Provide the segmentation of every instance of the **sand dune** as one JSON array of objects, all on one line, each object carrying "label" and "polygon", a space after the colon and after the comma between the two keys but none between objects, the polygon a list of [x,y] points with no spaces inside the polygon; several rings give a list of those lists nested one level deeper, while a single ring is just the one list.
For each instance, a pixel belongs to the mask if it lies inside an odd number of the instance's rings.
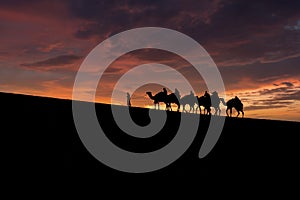
[{"label": "sand dune", "polygon": [[[1,132],[7,153],[6,159],[9,164],[20,169],[17,173],[24,174],[29,172],[33,174],[48,171],[57,171],[71,174],[82,175],[88,173],[94,176],[105,177],[117,176],[128,177],[173,176],[184,176],[203,177],[222,176],[237,177],[241,176],[252,177],[260,177],[273,176],[282,177],[293,176],[298,173],[299,169],[298,161],[300,149],[299,141],[300,123],[283,121],[240,118],[226,118],[224,129],[218,142],[213,150],[203,159],[198,159],[198,153],[210,119],[209,117],[201,116],[199,131],[193,143],[183,156],[167,167],[151,173],[141,174],[129,174],[114,170],[102,164],[89,154],[80,140],[75,128],[72,115],[72,101],[13,94],[0,93],[2,131]],[[177,129],[178,113],[169,111],[167,122],[163,130],[153,137],[146,139],[140,139],[129,136],[120,131],[112,119],[110,105],[98,104],[96,108],[99,115],[99,120],[109,139],[121,148],[134,152],[148,152],[161,148],[172,140]],[[141,125],[149,124],[148,109],[132,108],[131,113],[134,120]]]}]

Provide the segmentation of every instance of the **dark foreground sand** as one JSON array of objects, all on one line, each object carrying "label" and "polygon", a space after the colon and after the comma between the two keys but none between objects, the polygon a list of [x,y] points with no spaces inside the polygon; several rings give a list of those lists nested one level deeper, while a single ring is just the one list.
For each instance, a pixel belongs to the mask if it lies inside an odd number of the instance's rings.
[{"label": "dark foreground sand", "polygon": [[[135,178],[143,178],[159,176],[174,177],[180,176],[197,178],[206,177],[241,177],[255,179],[261,179],[274,176],[286,179],[299,177],[300,123],[296,122],[279,121],[271,120],[226,118],[225,125],[221,137],[213,150],[203,159],[198,159],[198,153],[209,122],[209,117],[201,116],[199,132],[191,146],[182,157],[167,167],[151,173],[141,174],[132,174],[116,171],[102,164],[89,154],[81,142],[75,128],[72,115],[72,102],[68,100],[62,100],[22,95],[0,93],[1,109],[1,126],[2,146],[5,152],[3,165],[12,171],[12,175],[33,177],[38,176],[51,178],[53,174],[62,174],[73,177],[88,176],[106,178],[116,177]],[[123,148],[135,152],[146,152],[161,148],[172,140],[177,129],[178,113],[169,111],[167,124],[160,133],[150,139],[137,139],[121,133],[112,119],[109,105],[100,104],[96,106],[101,124],[109,137],[114,143]],[[148,109],[133,108],[131,113],[136,122],[143,125],[149,123]]]}]

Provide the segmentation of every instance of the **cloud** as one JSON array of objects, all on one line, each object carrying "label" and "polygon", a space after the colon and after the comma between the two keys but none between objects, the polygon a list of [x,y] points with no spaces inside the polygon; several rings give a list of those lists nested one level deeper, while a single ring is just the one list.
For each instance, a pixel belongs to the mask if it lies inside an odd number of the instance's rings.
[{"label": "cloud", "polygon": [[105,73],[112,74],[119,74],[123,71],[122,70],[121,68],[114,67],[110,67],[106,69],[105,72]]},{"label": "cloud", "polygon": [[[79,54],[84,56],[103,40],[119,32],[138,27],[151,26],[165,27],[179,31],[191,37],[201,44],[213,58],[220,70],[228,91],[260,90],[254,94],[249,94],[249,106],[255,106],[254,98],[259,98],[263,104],[277,103],[273,101],[262,101],[271,99],[282,103],[288,101],[296,101],[299,97],[296,80],[300,80],[300,48],[299,26],[300,12],[300,0],[292,0],[287,3],[283,1],[275,1],[207,0],[164,0],[121,0],[117,1],[109,0],[76,0],[72,1],[46,0],[41,1],[35,0],[22,1],[14,0],[1,0],[0,16],[1,32],[0,60],[1,69],[8,65],[11,70],[9,76],[2,72],[0,78],[8,87],[21,87],[24,82],[32,81],[28,86],[43,84],[56,84],[50,80],[57,77],[42,76],[38,74],[48,72],[72,76],[67,73],[75,73],[74,66],[78,66],[82,58]],[[169,65],[175,68],[192,79],[189,81],[199,83],[201,78],[195,76],[188,63],[178,61],[176,56],[164,54],[160,52],[142,52],[144,53],[129,56],[108,68],[105,79],[108,86],[102,89],[108,90],[121,74],[127,71],[137,64],[156,62]],[[42,89],[38,88],[34,91],[46,92]],[[19,74],[17,82],[14,74]],[[197,88],[201,93],[204,88]],[[25,73],[29,78],[25,80]]]},{"label": "cloud", "polygon": [[55,43],[51,43],[46,45],[42,47],[40,47],[37,49],[43,52],[50,52],[57,49],[63,49],[64,47],[63,43],[61,42],[57,42]]},{"label": "cloud", "polygon": [[249,106],[248,105],[245,109],[245,111],[256,110],[264,110],[268,109],[281,108],[286,107],[286,105],[261,105],[259,106],[253,105]]},{"label": "cloud", "polygon": [[285,85],[288,87],[293,87],[295,85],[293,83],[289,82],[283,82],[280,84]]},{"label": "cloud", "polygon": [[260,96],[261,95],[271,95],[277,93],[287,93],[290,89],[287,87],[279,87],[281,88],[269,89],[265,89],[261,90],[258,92]]},{"label": "cloud", "polygon": [[300,81],[283,81],[278,84],[272,84],[258,90],[254,90],[246,92],[241,92],[237,94],[242,100],[244,102],[245,110],[250,111],[256,111],[261,112],[266,114],[270,111],[263,111],[266,110],[271,110],[283,108],[290,108],[294,110],[292,111],[297,111],[300,100]]},{"label": "cloud", "polygon": [[275,100],[280,102],[281,101],[289,100],[292,101],[300,101],[300,89],[297,90],[299,91],[295,91],[291,93],[277,95],[274,99]]},{"label": "cloud", "polygon": [[164,27],[182,31],[185,32],[185,28],[189,29],[191,27],[210,23],[210,19],[221,7],[222,1],[218,0],[205,0],[201,1],[195,0],[186,1],[176,0],[155,1],[139,0],[138,1],[134,0],[127,1],[123,0],[117,1],[106,1],[96,2],[98,1],[89,2],[81,0],[78,0],[69,4],[70,11],[74,17],[85,20],[73,35],[79,39],[102,38],[115,33],[133,28],[148,26],[153,26]]},{"label": "cloud", "polygon": [[40,61],[31,63],[25,63],[21,64],[21,66],[28,67],[43,67],[56,66],[60,66],[64,65],[71,64],[81,59],[82,58],[81,56],[73,55],[62,55],[55,57]]},{"label": "cloud", "polygon": [[[290,4],[285,4],[280,1],[274,1],[268,3],[267,1],[231,1],[231,3],[226,2],[224,5],[211,19],[211,26],[201,27],[202,30],[195,30],[195,36],[199,41],[205,45],[209,52],[218,53],[214,58],[221,66],[225,65],[228,66],[232,65],[251,64],[257,62],[275,62],[293,57],[299,57],[299,46],[300,38],[298,37],[296,32],[287,31],[282,27],[286,24],[292,21],[298,20],[300,16],[299,12],[300,6],[299,1],[291,1]],[[245,44],[238,44],[237,41],[249,41]],[[271,55],[270,52],[277,52],[277,55]]]},{"label": "cloud", "polygon": [[286,25],[284,28],[288,30],[295,31],[300,31],[300,21],[299,19],[295,25]]},{"label": "cloud", "polygon": [[300,69],[299,67],[300,57],[296,58],[285,60],[275,63],[256,63],[245,65],[222,67],[219,68],[227,89],[245,89],[250,88],[254,89],[267,84],[279,84],[280,83],[284,85],[288,85],[292,84],[282,80],[283,79],[287,80],[292,79],[298,79],[300,76]]}]

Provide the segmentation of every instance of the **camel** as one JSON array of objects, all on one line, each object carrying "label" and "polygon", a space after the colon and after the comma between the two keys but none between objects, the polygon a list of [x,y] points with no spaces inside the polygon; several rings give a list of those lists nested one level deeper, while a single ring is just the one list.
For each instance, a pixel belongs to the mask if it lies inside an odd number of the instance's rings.
[{"label": "camel", "polygon": [[[241,114],[239,113],[242,112],[242,118],[244,117],[243,104],[238,97],[234,97],[236,98],[233,98],[226,102],[228,103],[226,103],[227,107],[226,112],[227,116],[231,117],[232,115],[232,108],[235,108],[236,109],[238,113],[236,117],[237,117]],[[230,115],[228,115],[228,110],[230,110]]]},{"label": "camel", "polygon": [[183,107],[182,113],[183,112],[187,112],[185,108],[186,105],[189,105],[190,108],[189,112],[193,111],[194,113],[194,105],[197,104],[198,104],[196,97],[192,94],[188,94],[190,95],[186,95],[180,99],[180,102]]},{"label": "camel", "polygon": [[[204,115],[207,114],[207,115],[211,115],[211,102],[209,98],[205,96],[198,97],[197,95],[198,105],[197,110],[199,107],[200,111],[200,115],[201,113],[201,106],[205,107],[204,108]],[[207,112],[207,113],[205,112],[206,110]]]},{"label": "camel", "polygon": [[188,112],[185,110],[185,106],[188,105],[190,106],[190,108],[189,112],[195,112],[194,107],[195,103],[197,105],[196,109],[196,113],[199,107],[200,110],[200,115],[201,113],[201,106],[205,107],[204,108],[204,114],[205,114],[207,110],[207,114],[211,114],[211,103],[209,99],[207,97],[203,96],[200,97],[196,96],[190,94],[185,96],[180,99],[181,104],[183,107],[183,112]]},{"label": "camel", "polygon": [[159,103],[162,102],[166,104],[166,110],[170,110],[172,111],[171,103],[175,103],[177,106],[177,110],[178,112],[180,108],[180,104],[179,101],[174,93],[172,93],[168,95],[167,96],[165,92],[160,92],[153,96],[152,93],[153,92],[146,92],[150,99],[154,100],[155,109],[157,104],[159,110]]},{"label": "camel", "polygon": [[224,99],[219,97],[217,92],[216,91],[212,93],[211,98],[211,103],[213,108],[214,106],[215,111],[214,115],[218,115],[216,114],[220,115],[221,114],[220,103],[222,102],[223,105],[226,106],[226,104],[224,100]]}]

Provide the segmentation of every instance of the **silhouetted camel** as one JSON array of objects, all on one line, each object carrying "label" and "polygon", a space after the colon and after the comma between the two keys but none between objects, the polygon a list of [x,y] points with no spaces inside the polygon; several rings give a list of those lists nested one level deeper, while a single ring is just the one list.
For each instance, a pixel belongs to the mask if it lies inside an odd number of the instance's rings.
[{"label": "silhouetted camel", "polygon": [[[226,106],[227,104],[226,114],[231,117],[232,115],[232,108],[235,108],[236,109],[238,113],[236,117],[238,117],[241,111],[242,113],[242,117],[244,117],[243,104],[238,97],[234,97],[236,98],[232,98],[231,100],[227,101]],[[230,110],[230,115],[228,115],[228,110]]]},{"label": "silhouetted camel", "polygon": [[170,109],[172,112],[172,109],[171,104],[174,103],[177,105],[177,111],[179,111],[180,107],[180,103],[175,93],[172,93],[166,96],[166,109]]},{"label": "silhouetted camel", "polygon": [[178,112],[180,108],[180,104],[175,94],[173,93],[172,93],[168,95],[167,96],[165,92],[160,92],[153,96],[152,93],[153,92],[146,92],[150,99],[154,100],[155,109],[157,104],[159,110],[159,103],[162,102],[166,104],[166,110],[172,110],[171,103],[174,103],[178,106],[177,110]]},{"label": "silhouetted camel", "polygon": [[165,98],[166,96],[164,92],[160,92],[158,93],[154,96],[153,97],[152,92],[146,92],[146,93],[149,97],[150,99],[154,100],[154,103],[155,109],[157,104],[159,110],[159,103],[161,102],[165,102]]},{"label": "silhouetted camel", "polygon": [[190,107],[190,108],[189,112],[193,111],[194,113],[194,105],[197,104],[198,104],[196,97],[195,98],[194,94],[188,94],[190,95],[186,95],[180,99],[180,102],[183,107],[182,113],[183,112],[187,112],[185,108],[186,105],[189,105]]},{"label": "silhouetted camel", "polygon": [[196,109],[196,113],[199,107],[200,111],[200,115],[201,113],[201,106],[205,107],[204,108],[204,114],[211,114],[211,103],[210,98],[208,98],[205,96],[197,97],[199,96],[194,96],[194,94],[189,94],[191,95],[187,95],[180,99],[180,102],[183,107],[183,113],[184,111],[188,112],[185,110],[185,106],[188,105],[190,106],[190,108],[189,112],[195,112],[194,107],[195,103],[197,105]]},{"label": "silhouetted camel", "polygon": [[219,97],[217,92],[216,91],[212,93],[211,98],[211,103],[213,108],[214,106],[215,111],[214,115],[218,115],[216,114],[220,115],[221,114],[220,103],[222,102],[225,107],[226,105],[226,104],[224,100],[224,99]]},{"label": "silhouetted camel", "polygon": [[[205,107],[204,108],[204,115],[207,114],[207,115],[211,115],[211,102],[210,98],[209,98],[205,96],[198,97],[197,95],[198,105],[197,110],[199,107],[200,111],[200,115],[201,113],[201,106]],[[207,112],[207,113],[205,112],[206,110]]]}]

